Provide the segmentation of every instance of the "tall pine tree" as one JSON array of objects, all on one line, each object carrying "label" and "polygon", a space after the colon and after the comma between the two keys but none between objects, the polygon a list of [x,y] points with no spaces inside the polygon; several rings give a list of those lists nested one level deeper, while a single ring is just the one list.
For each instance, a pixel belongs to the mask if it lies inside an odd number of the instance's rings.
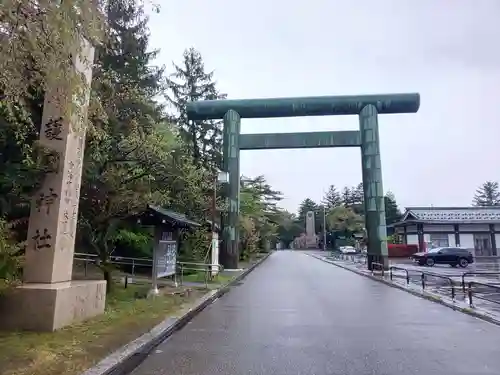
[{"label": "tall pine tree", "polygon": [[356,187],[344,187],[341,194],[341,199],[342,205],[351,209],[358,215],[364,215],[364,201],[363,184],[359,183]]},{"label": "tall pine tree", "polygon": [[384,198],[385,204],[386,224],[389,225],[394,223],[400,220],[402,214],[401,213],[397,204],[396,199],[393,193],[389,191],[385,196]]},{"label": "tall pine tree", "polygon": [[[156,51],[148,52],[148,35],[147,18],[144,13],[140,0],[109,0],[106,6],[107,16],[107,39],[98,47],[92,86],[91,106],[89,116],[90,122],[87,134],[79,213],[79,230],[85,246],[94,250],[100,259],[100,263],[109,287],[113,285],[111,281],[110,253],[115,249],[115,241],[120,231],[127,226],[125,218],[143,211],[147,204],[163,205],[169,201],[169,195],[176,188],[172,175],[181,179],[180,172],[173,169],[170,157],[176,146],[176,137],[168,128],[163,107],[154,100],[162,90],[162,69],[150,65]],[[174,202],[182,201],[181,196],[177,195]]]},{"label": "tall pine tree", "polygon": [[[152,61],[156,58],[159,50],[148,50],[149,35],[148,20],[144,12],[142,1],[138,0],[109,0],[106,7],[107,15],[107,37],[104,44],[99,47],[95,66],[93,83],[95,96],[99,98],[100,103],[106,112],[107,122],[114,125],[105,130],[113,133],[118,140],[121,135],[125,136],[138,129],[142,132],[148,134],[152,132],[151,123],[160,122],[166,119],[163,107],[156,102],[155,98],[164,91],[163,68],[152,65]],[[95,117],[93,123],[97,122]]]},{"label": "tall pine tree", "polygon": [[175,110],[172,118],[177,125],[186,144],[191,152],[194,164],[204,166],[208,168],[217,168],[221,166],[222,158],[222,121],[211,120],[199,121],[188,121],[186,110],[187,102],[202,100],[225,99],[226,95],[219,92],[213,77],[215,72],[206,72],[201,54],[194,47],[184,51],[182,65],[174,65],[174,71],[167,80],[169,91],[168,100]]},{"label": "tall pine tree", "polygon": [[476,191],[473,201],[473,206],[500,206],[500,195],[499,186],[498,182],[491,181],[487,181],[481,185]]},{"label": "tall pine tree", "polygon": [[327,210],[341,205],[342,204],[342,200],[340,194],[337,190],[335,186],[336,185],[330,185],[330,186],[322,201],[322,205],[326,207]]},{"label": "tall pine tree", "polygon": [[346,186],[342,189],[341,196],[341,202],[343,206],[347,207],[351,207],[351,206],[353,202],[352,192],[350,188]]},{"label": "tall pine tree", "polygon": [[352,188],[352,204],[351,208],[356,214],[364,216],[365,212],[364,211],[364,196],[363,183],[359,183],[357,186]]}]

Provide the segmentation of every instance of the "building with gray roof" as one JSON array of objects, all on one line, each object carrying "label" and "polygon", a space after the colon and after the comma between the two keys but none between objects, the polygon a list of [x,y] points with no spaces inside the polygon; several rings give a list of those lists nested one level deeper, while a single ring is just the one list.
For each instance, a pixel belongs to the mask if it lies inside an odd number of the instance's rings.
[{"label": "building with gray roof", "polygon": [[435,247],[461,247],[470,249],[477,256],[498,256],[497,244],[500,244],[500,206],[487,206],[485,207],[408,207],[400,221],[392,225],[396,234],[402,237],[403,243],[419,245],[420,249]]}]

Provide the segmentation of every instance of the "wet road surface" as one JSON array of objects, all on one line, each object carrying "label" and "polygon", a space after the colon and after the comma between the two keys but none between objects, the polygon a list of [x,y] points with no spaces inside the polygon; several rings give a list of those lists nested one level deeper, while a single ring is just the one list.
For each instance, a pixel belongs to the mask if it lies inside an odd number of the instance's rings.
[{"label": "wet road surface", "polygon": [[321,375],[408,375],[413,374],[438,375],[479,375],[500,373],[500,327],[488,323],[331,265],[300,252],[282,251],[275,253],[247,277],[243,282],[204,310],[184,328],[162,344],[134,371],[132,375],[251,375],[255,374],[284,375],[302,374]]}]

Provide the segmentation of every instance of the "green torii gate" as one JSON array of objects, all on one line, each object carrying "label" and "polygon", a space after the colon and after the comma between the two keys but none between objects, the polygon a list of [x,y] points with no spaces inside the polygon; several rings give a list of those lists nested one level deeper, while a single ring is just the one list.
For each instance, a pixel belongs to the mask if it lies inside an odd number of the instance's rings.
[{"label": "green torii gate", "polygon": [[[364,188],[365,216],[368,239],[368,268],[372,269],[372,262],[388,265],[388,254],[386,236],[385,209],[379,145],[378,114],[417,113],[420,103],[420,96],[416,93],[404,94],[367,95],[361,96],[336,96],[235,100],[208,100],[188,103],[187,108],[188,120],[223,119],[223,170],[229,172],[229,184],[227,192],[229,207],[223,223],[223,245],[221,251],[221,263],[227,268],[237,268],[239,255],[238,226],[239,212],[240,170],[239,172],[240,150],[300,148],[345,147],[361,147],[362,180]],[[328,115],[359,115],[360,131],[337,131],[296,133],[240,134],[241,118],[272,118]]]}]

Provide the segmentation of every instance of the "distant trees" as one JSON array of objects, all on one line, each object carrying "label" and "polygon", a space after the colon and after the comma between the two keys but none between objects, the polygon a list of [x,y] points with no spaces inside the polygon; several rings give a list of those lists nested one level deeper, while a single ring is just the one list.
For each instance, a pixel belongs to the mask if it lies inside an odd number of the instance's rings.
[{"label": "distant trees", "polygon": [[288,248],[295,238],[299,237],[304,231],[304,226],[299,223],[295,214],[289,212],[284,209],[281,213],[281,217],[280,224],[278,227],[278,238],[280,242],[282,242],[286,249]]},{"label": "distant trees", "polygon": [[299,205],[297,221],[302,228],[302,232],[305,232],[306,215],[308,211],[313,211],[315,214],[315,232],[318,233],[322,230],[322,205],[315,202],[309,198],[307,198]]},{"label": "distant trees", "polygon": [[266,181],[263,175],[255,178],[250,178],[242,176],[241,180],[240,203],[240,242],[241,246],[240,253],[240,260],[248,259],[254,253],[280,240],[280,228],[289,225],[288,220],[289,214],[277,206],[277,203],[283,199],[282,193],[273,189]]},{"label": "distant trees", "polygon": [[[323,208],[325,209],[326,215],[326,228],[327,232],[337,232],[343,235],[363,232],[365,226],[364,219],[365,214],[364,209],[364,197],[363,184],[359,183],[358,185],[350,187],[346,186],[339,191],[336,186],[331,184],[321,201],[321,204],[316,203],[313,199],[307,198],[302,201],[299,207],[297,217],[295,218],[296,228],[301,228],[303,233],[305,230],[305,221],[307,212],[312,211],[316,213],[315,218],[316,233],[319,234],[323,232]],[[402,214],[399,208],[395,197],[393,193],[389,191],[385,196],[386,221],[388,225],[400,220]]]},{"label": "distant trees", "polygon": [[297,219],[304,227],[305,223],[306,217],[307,212],[312,211],[316,212],[318,210],[319,206],[318,204],[311,199],[309,198],[305,198],[300,204],[298,210],[298,215]]},{"label": "distant trees", "polygon": [[[339,193],[334,184],[330,186],[322,201],[327,208],[327,211],[340,206],[348,208],[361,217],[365,216],[364,207],[364,197],[363,184],[359,183],[358,185],[350,187],[346,186]],[[388,225],[398,221],[402,215],[397,203],[395,196],[392,192],[388,191],[384,198],[385,198],[386,221]]]},{"label": "distant trees", "polygon": [[473,206],[500,206],[500,196],[499,183],[494,181],[486,181],[477,189],[475,195],[473,199]]},{"label": "distant trees", "polygon": [[330,185],[330,186],[322,201],[322,205],[329,209],[339,206],[342,204],[342,198],[340,194],[335,185]]},{"label": "distant trees", "polygon": [[389,225],[394,223],[400,220],[402,215],[402,214],[397,204],[396,199],[394,195],[391,191],[388,191],[385,196],[384,198],[385,202],[385,208],[386,224]]},{"label": "distant trees", "polygon": [[341,232],[348,232],[352,233],[359,232],[363,231],[364,225],[364,220],[362,216],[355,213],[351,208],[343,206],[339,206],[330,210],[327,215],[327,226],[330,231]]}]

